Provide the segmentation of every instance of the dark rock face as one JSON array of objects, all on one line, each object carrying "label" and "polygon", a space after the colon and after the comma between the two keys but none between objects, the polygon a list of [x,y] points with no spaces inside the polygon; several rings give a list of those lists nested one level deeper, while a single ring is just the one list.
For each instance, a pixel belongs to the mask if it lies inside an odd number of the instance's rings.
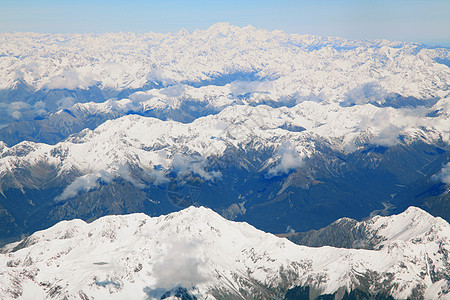
[{"label": "dark rock face", "polygon": [[72,110],[66,109],[50,115],[46,118],[26,121],[15,122],[5,127],[0,129],[0,139],[9,146],[15,145],[23,141],[39,142],[49,144],[55,144],[63,140],[70,135],[74,133],[77,133],[86,128],[94,129],[105,121],[118,117],[119,115],[113,112],[103,115],[98,115],[94,116],[84,111],[74,108],[70,109]]},{"label": "dark rock face", "polygon": [[306,232],[295,233],[288,236],[290,240],[297,244],[315,247],[330,246],[342,248],[367,249],[373,249],[375,245],[380,241],[371,235],[364,226],[356,226],[358,222],[357,220],[345,218],[337,221],[319,230],[313,230]]},{"label": "dark rock face", "polygon": [[[20,117],[13,118],[11,109],[0,109],[0,126],[0,140],[11,146],[23,141],[30,141],[54,144],[65,138],[69,135],[80,131],[86,128],[95,128],[103,122],[116,116],[113,111],[105,116],[100,116],[90,119],[86,112],[75,108],[71,110],[67,108],[76,103],[94,102],[98,103],[103,102],[109,97],[110,91],[102,90],[96,86],[92,86],[85,89],[77,89],[73,90],[61,89],[55,89],[51,90],[45,89],[36,90],[19,80],[12,89],[0,91],[0,108],[6,108],[15,103],[21,103]],[[67,103],[63,103],[65,99]]]},{"label": "dark rock face", "polygon": [[0,129],[0,141],[4,142],[11,147],[23,141],[29,141],[50,144],[55,144],[63,140],[72,134],[78,133],[84,129],[88,128],[92,130],[107,121],[131,114],[136,114],[148,117],[154,117],[163,120],[173,120],[184,123],[188,123],[200,117],[218,113],[219,111],[213,108],[205,108],[203,104],[193,101],[184,101],[180,108],[172,109],[148,110],[143,111],[139,110],[135,111],[131,110],[125,111],[118,110],[100,111],[91,111],[81,106],[75,106],[67,109],[63,109],[50,114],[44,118],[36,118],[28,120],[15,121]]},{"label": "dark rock face", "polygon": [[394,196],[393,200],[396,206],[397,206],[393,213],[397,213],[403,211],[409,206],[413,205],[423,209],[435,216],[439,216],[448,221],[450,220],[450,197],[449,186],[435,179],[433,175],[438,173],[446,163],[450,161],[450,151],[446,151],[436,156],[435,160],[430,161],[421,171],[424,175],[419,179],[408,184],[397,194]]}]

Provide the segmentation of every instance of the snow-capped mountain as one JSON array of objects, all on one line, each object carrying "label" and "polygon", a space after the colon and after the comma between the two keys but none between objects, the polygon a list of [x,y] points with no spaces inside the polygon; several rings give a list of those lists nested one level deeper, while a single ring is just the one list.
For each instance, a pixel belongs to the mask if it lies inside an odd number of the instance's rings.
[{"label": "snow-capped mountain", "polygon": [[449,221],[447,167],[450,156],[449,50],[417,44],[385,41],[352,41],[336,38],[271,32],[251,27],[240,28],[226,24],[216,24],[207,30],[177,33],[52,35],[28,33],[0,34],[0,222],[0,244],[51,226],[60,221],[75,218],[91,221],[105,215],[143,212],[153,217],[179,210],[194,204],[207,206],[228,219],[246,221],[263,230],[276,233],[319,229],[344,216],[361,220],[375,211],[386,213],[401,212],[412,204]]},{"label": "snow-capped mountain", "polygon": [[[306,224],[291,224],[293,215],[281,222],[273,220],[273,225],[262,224],[245,216],[247,210],[271,201],[278,202],[304,198],[301,193],[318,184],[335,191],[340,182],[332,183],[334,177],[344,177],[361,168],[372,169],[385,168],[399,178],[389,184],[405,184],[417,180],[417,170],[430,163],[446,157],[445,145],[449,144],[448,117],[448,98],[444,98],[428,109],[422,109],[420,114],[412,109],[395,109],[391,107],[377,107],[371,104],[343,107],[339,105],[305,101],[294,106],[274,108],[267,106],[234,105],[223,109],[220,113],[198,118],[189,124],[135,115],[129,115],[106,122],[94,130],[87,129],[55,145],[29,142],[22,142],[12,147],[2,145],[0,159],[0,187],[7,209],[6,222],[23,217],[24,206],[31,212],[30,219],[36,211],[41,215],[40,207],[46,207],[50,223],[36,222],[41,226],[74,217],[88,219],[112,213],[116,214],[142,211],[155,215],[172,211],[177,207],[182,208],[194,203],[213,207],[232,220],[242,214],[244,219],[272,232],[283,231],[289,226],[296,226],[298,230],[312,229]],[[345,213],[350,216],[360,218],[381,207],[384,195],[373,194],[373,200],[364,199],[367,193],[355,198],[361,199],[359,211]],[[394,148],[391,158],[385,162],[377,154],[373,157],[370,147]],[[230,184],[235,185],[233,193],[216,202],[206,195],[218,192]],[[104,104],[89,104],[95,113],[113,114],[110,101]],[[188,191],[182,191],[187,184],[207,194],[196,198]],[[316,228],[343,216],[340,211],[316,224]],[[120,191],[109,191],[107,195],[88,196],[92,193],[101,192],[120,184]],[[103,208],[92,216],[92,203],[87,205],[89,197]],[[415,160],[413,164],[405,164],[397,158],[406,148],[408,153],[403,159]],[[255,178],[241,186],[234,184],[240,177]],[[128,197],[130,190],[140,195],[138,203]],[[122,107],[129,105],[129,99],[113,103]],[[116,206],[109,203],[110,196],[122,204]],[[265,198],[260,188],[268,191]],[[385,187],[386,196],[392,191]],[[76,106],[86,108],[86,103]],[[86,215],[78,214],[86,209]],[[434,116],[428,113],[439,111]],[[307,204],[298,204],[304,209]],[[270,218],[280,218],[273,214]],[[260,213],[254,213],[256,219]]]},{"label": "snow-capped mountain", "polygon": [[[155,170],[155,166],[161,166],[165,171],[176,167],[177,153],[186,156],[198,155],[205,159],[214,156],[221,157],[229,147],[244,148],[249,142],[267,148],[280,148],[283,142],[288,142],[292,147],[293,155],[300,159],[311,156],[317,151],[314,144],[318,140],[327,143],[329,147],[342,152],[353,152],[362,146],[360,141],[382,146],[390,146],[400,143],[399,135],[407,144],[419,140],[433,144],[439,141],[449,144],[448,118],[438,117],[418,116],[412,111],[389,108],[378,108],[369,104],[344,108],[334,104],[326,105],[307,101],[290,108],[283,107],[276,109],[266,106],[232,106],[215,115],[199,118],[189,124],[131,115],[106,122],[94,130],[86,130],[54,146],[29,142],[24,142],[12,147],[3,146],[0,171],[2,175],[21,167],[45,162],[58,168],[59,173],[74,169],[84,174],[102,171],[113,173],[118,166],[134,164],[143,169]],[[202,177],[210,178],[199,169],[193,171]],[[442,102],[448,103],[450,99],[443,99]]]},{"label": "snow-capped mountain", "polygon": [[391,296],[397,299],[446,299],[450,292],[448,279],[450,275],[448,256],[450,248],[450,226],[446,221],[436,218],[417,208],[411,207],[402,214],[389,217],[376,217],[370,221],[370,225],[382,239],[375,250],[359,250],[327,247],[313,248],[296,245],[289,241],[258,230],[248,224],[227,221],[209,209],[191,207],[182,211],[155,218],[151,218],[143,214],[104,217],[88,224],[80,220],[64,221],[46,230],[37,232],[20,242],[3,247],[0,257],[1,272],[0,283],[0,298],[5,299],[38,299],[50,297],[73,299],[161,299],[175,292],[193,295],[199,299],[272,299],[292,295],[306,287],[313,298],[323,294],[333,294],[339,298],[348,293],[357,291],[367,296]]}]

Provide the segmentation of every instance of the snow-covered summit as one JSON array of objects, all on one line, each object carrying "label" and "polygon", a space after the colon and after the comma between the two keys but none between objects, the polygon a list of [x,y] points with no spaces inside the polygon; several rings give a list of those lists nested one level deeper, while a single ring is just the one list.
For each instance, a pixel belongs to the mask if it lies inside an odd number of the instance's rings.
[{"label": "snow-covered summit", "polygon": [[[136,299],[159,297],[168,290],[181,286],[202,299],[213,299],[229,296],[246,298],[257,295],[263,298],[271,298],[297,286],[309,286],[319,294],[332,294],[343,289],[368,289],[363,292],[376,294],[383,291],[399,299],[404,299],[415,293],[429,300],[448,297],[449,288],[446,279],[450,275],[448,262],[445,255],[450,247],[450,225],[443,220],[434,218],[417,208],[411,209],[400,215],[385,218],[386,222],[396,226],[405,218],[425,218],[435,222],[427,227],[430,232],[417,235],[427,237],[421,240],[411,240],[386,235],[385,247],[378,251],[342,249],[328,247],[312,248],[296,245],[288,241],[260,231],[247,224],[227,221],[209,209],[192,207],[166,216],[151,218],[143,214],[104,217],[88,224],[79,220],[61,222],[49,229],[35,233],[21,242],[6,246],[0,256],[0,263],[3,267],[0,282],[0,296],[4,299],[16,297],[20,299],[34,299],[41,297],[86,297],[92,299],[132,297]],[[413,224],[405,231],[417,233],[417,227]],[[372,288],[364,288],[366,280],[371,280]]]},{"label": "snow-covered summit", "polygon": [[429,238],[433,238],[438,235],[446,238],[450,238],[450,232],[445,228],[449,225],[446,221],[439,217],[435,218],[419,208],[411,206],[403,213],[395,216],[385,217],[376,216],[366,223],[372,230],[376,230],[376,235],[383,238],[381,245],[390,243],[393,241],[398,241],[420,243],[421,239]]}]

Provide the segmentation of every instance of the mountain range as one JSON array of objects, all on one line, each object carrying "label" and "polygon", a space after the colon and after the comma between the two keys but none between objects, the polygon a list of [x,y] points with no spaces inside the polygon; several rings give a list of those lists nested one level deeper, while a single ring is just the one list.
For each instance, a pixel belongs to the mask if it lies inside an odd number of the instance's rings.
[{"label": "mountain range", "polygon": [[321,228],[344,216],[360,219],[375,211],[397,214],[413,204],[449,221],[447,173],[449,134],[449,67],[444,63],[449,56],[448,48],[428,48],[424,45],[384,41],[354,41],[332,38],[271,32],[251,27],[240,28],[227,24],[217,24],[205,31],[158,34],[45,35],[28,33],[2,34],[0,61],[2,67],[0,105],[4,107],[0,132],[0,205],[3,241],[9,241],[52,225],[61,220],[75,218],[90,220],[109,214],[143,212],[153,216],[178,210],[193,204],[208,206],[229,219],[247,221],[261,229],[277,233],[285,232],[288,228],[299,231]]},{"label": "mountain range", "polygon": [[[207,29],[163,34],[155,33],[62,34],[0,33],[0,240],[5,268],[0,284],[0,297],[29,299],[33,293],[42,297],[99,299],[107,295],[120,298],[127,294],[142,297],[195,299],[211,295],[216,298],[388,298],[444,298],[448,296],[448,225],[450,213],[450,50],[421,44],[380,40],[368,41],[294,34],[219,23]],[[178,272],[182,278],[171,282],[172,272]],[[81,255],[93,251],[92,260]],[[288,238],[299,246],[272,234]],[[182,265],[171,265],[179,258]]]}]

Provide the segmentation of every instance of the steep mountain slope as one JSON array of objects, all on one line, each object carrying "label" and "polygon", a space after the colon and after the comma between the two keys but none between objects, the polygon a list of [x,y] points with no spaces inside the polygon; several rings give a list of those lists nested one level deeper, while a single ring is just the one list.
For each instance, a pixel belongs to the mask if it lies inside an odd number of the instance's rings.
[{"label": "steep mountain slope", "polygon": [[105,217],[88,224],[78,220],[62,222],[49,229],[34,234],[21,242],[6,246],[0,256],[1,273],[0,282],[0,296],[4,299],[16,298],[25,299],[44,297],[95,299],[121,299],[129,297],[135,299],[154,298],[161,299],[171,294],[189,294],[200,299],[271,299],[291,294],[301,287],[308,287],[309,295],[314,298],[323,294],[336,294],[338,298],[351,291],[359,291],[360,295],[389,295],[399,299],[445,299],[450,291],[447,280],[450,276],[448,256],[450,248],[450,228],[448,223],[441,219],[432,217],[420,209],[412,207],[400,215],[383,218],[378,217],[371,220],[370,225],[380,239],[378,250],[357,250],[326,247],[320,248],[308,248],[260,231],[247,224],[227,221],[209,209],[191,207],[180,212],[155,218],[141,214]]},{"label": "steep mountain slope", "polygon": [[55,144],[72,134],[77,133],[86,128],[94,129],[108,120],[131,114],[137,114],[142,116],[153,117],[163,120],[172,120],[186,123],[191,122],[199,117],[217,113],[228,106],[239,104],[244,104],[242,100],[232,98],[230,87],[210,86],[196,88],[185,85],[178,85],[158,90],[154,89],[144,93],[134,93],[127,99],[117,100],[113,99],[100,103],[77,103],[35,120],[15,122],[0,129],[0,140],[11,146],[25,140],[50,144]]},{"label": "steep mountain slope", "polygon": [[373,249],[378,250],[383,248],[391,241],[397,239],[407,240],[416,238],[420,241],[422,235],[426,234],[429,229],[435,225],[434,219],[428,217],[426,213],[417,208],[411,206],[403,213],[397,216],[381,217],[383,216],[375,216],[367,220],[359,222],[355,220],[347,218],[339,219],[328,226],[317,230],[312,230],[308,232],[296,233],[292,233],[288,235],[289,239],[297,244],[316,247],[329,246],[354,249]]}]

